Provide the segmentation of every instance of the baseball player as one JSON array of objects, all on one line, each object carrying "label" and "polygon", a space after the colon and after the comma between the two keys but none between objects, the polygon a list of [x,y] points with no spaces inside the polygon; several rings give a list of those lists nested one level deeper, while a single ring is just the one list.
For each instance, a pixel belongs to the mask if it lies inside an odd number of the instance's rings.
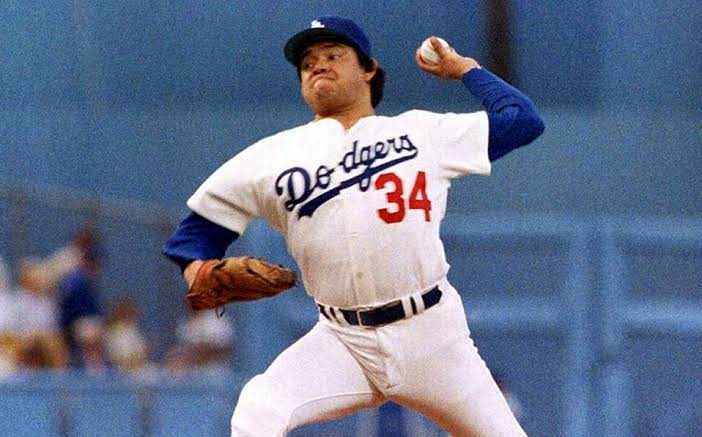
[{"label": "baseball player", "polygon": [[262,217],[286,238],[288,249],[300,268],[303,285],[318,307],[320,318],[312,330],[278,356],[265,372],[252,378],[242,390],[231,421],[233,436],[281,436],[302,425],[332,420],[392,401],[419,412],[456,436],[512,436],[524,434],[471,339],[461,298],[447,279],[448,266],[439,232],[451,179],[470,174],[488,175],[493,161],[540,136],[545,126],[528,97],[433,37],[430,42],[437,56],[436,63],[427,62],[417,50],[416,61],[420,69],[441,78],[461,80],[469,92],[480,99],[486,110],[472,113],[437,113],[415,109],[390,118],[374,114],[382,96],[384,76],[364,31],[353,20],[323,15],[285,44],[284,56],[297,69],[302,96],[314,114],[313,121],[260,140],[226,162],[201,185],[187,202],[191,211],[164,246],[163,252],[182,267],[187,284],[192,285],[205,261],[218,260],[254,217]]}]

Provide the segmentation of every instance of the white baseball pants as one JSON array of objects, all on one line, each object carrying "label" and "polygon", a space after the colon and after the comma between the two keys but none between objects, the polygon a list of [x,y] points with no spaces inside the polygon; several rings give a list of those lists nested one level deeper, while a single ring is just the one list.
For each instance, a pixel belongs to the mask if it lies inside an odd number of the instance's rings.
[{"label": "white baseball pants", "polygon": [[364,409],[376,407],[389,400],[419,412],[455,436],[525,436],[471,339],[460,296],[445,279],[438,285],[444,295],[439,303],[421,314],[376,328],[339,325],[322,317],[312,330],[278,356],[266,371],[250,380],[242,390],[232,418],[232,436],[282,436],[300,426],[336,419]]}]

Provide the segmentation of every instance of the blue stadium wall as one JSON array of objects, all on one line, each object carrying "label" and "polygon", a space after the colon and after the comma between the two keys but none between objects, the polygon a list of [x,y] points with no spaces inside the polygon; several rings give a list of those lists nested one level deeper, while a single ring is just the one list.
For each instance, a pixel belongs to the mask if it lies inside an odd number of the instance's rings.
[{"label": "blue stadium wall", "polygon": [[[479,104],[459,84],[436,80],[414,66],[413,51],[426,35],[441,33],[462,53],[486,59],[485,2],[310,2],[280,6],[273,2],[200,1],[183,3],[126,1],[108,4],[57,0],[50,3],[8,0],[0,6],[3,60],[0,64],[0,133],[2,153],[0,176],[88,191],[101,196],[146,200],[182,210],[185,199],[211,171],[243,147],[268,134],[308,121],[311,117],[300,97],[295,70],[282,57],[282,47],[287,38],[321,12],[351,15],[365,26],[374,43],[374,52],[388,72],[387,92],[378,112],[391,115],[412,107],[441,111],[477,110]],[[558,212],[588,214],[698,215],[702,211],[700,125],[702,98],[702,49],[698,29],[702,15],[697,1],[615,3],[602,1],[515,2],[512,38],[518,86],[531,96],[547,120],[547,132],[535,144],[497,163],[492,178],[461,180],[453,191],[452,208],[469,211]]]}]

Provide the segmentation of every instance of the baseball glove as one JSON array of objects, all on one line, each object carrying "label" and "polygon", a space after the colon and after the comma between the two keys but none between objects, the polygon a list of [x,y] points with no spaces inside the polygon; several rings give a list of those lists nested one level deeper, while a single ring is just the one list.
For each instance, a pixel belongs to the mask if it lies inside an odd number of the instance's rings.
[{"label": "baseball glove", "polygon": [[248,256],[209,260],[205,261],[198,270],[186,297],[193,310],[216,309],[233,302],[250,301],[274,296],[295,285],[296,281],[296,273],[281,266],[273,265],[260,259]]}]

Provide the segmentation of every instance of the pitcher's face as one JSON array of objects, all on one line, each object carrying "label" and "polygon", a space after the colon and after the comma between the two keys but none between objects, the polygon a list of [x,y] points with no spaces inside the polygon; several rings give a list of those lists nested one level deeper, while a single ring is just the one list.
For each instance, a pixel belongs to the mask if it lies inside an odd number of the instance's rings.
[{"label": "pitcher's face", "polygon": [[332,115],[345,109],[356,105],[362,99],[369,99],[370,93],[370,81],[375,72],[366,72],[359,61],[356,51],[350,46],[336,42],[328,41],[313,44],[308,47],[303,54],[300,67],[301,91],[304,99],[316,114],[324,116]]}]

